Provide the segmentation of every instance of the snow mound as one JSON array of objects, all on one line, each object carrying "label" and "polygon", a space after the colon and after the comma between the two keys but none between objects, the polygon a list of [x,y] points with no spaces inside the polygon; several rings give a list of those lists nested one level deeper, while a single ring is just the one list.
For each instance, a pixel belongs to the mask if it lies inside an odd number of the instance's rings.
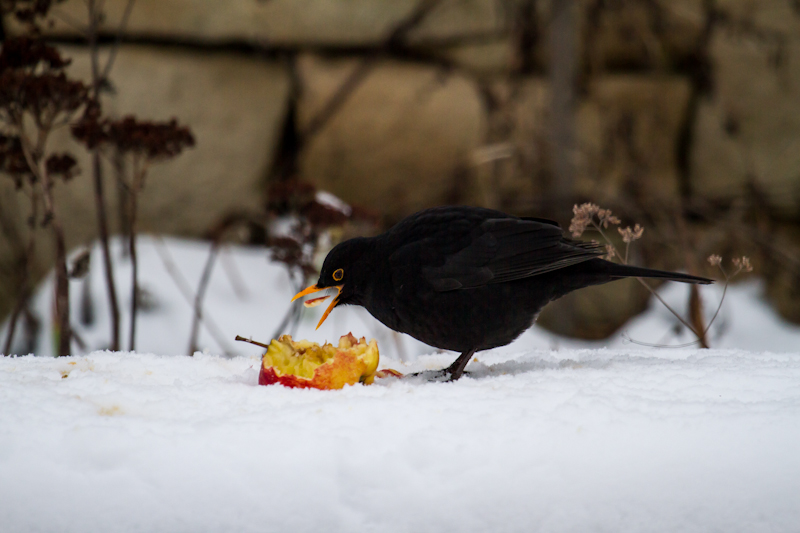
[{"label": "snow mound", "polygon": [[[563,350],[480,354],[468,367],[469,375],[455,383],[425,383],[421,378],[383,380],[372,386],[355,385],[336,392],[257,386],[259,356],[222,357],[197,353],[194,357],[102,352],[67,358],[20,357],[0,359],[0,523],[3,531],[113,532],[326,531],[504,531],[725,532],[795,531],[800,521],[800,453],[800,354],[755,353],[736,350]],[[453,357],[439,353],[406,364],[386,358],[381,362],[406,373],[445,366]]]}]

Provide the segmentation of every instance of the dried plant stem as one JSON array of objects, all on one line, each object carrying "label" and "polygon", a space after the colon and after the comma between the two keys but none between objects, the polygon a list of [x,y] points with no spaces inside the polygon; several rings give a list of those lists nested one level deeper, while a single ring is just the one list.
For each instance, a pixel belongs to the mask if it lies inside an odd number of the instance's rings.
[{"label": "dried plant stem", "polygon": [[276,329],[271,338],[278,338],[287,328],[291,328],[291,334],[294,334],[297,325],[302,315],[303,307],[300,301],[296,301],[291,303],[281,322]]},{"label": "dried plant stem", "polygon": [[35,247],[36,235],[35,228],[38,215],[38,202],[39,202],[37,190],[34,188],[31,194],[31,213],[29,221],[29,236],[25,251],[21,272],[21,278],[19,281],[19,291],[16,303],[9,321],[8,331],[2,352],[6,356],[10,355],[11,348],[13,341],[17,322],[31,295],[30,278],[30,270],[32,269],[35,255]]},{"label": "dried plant stem", "polygon": [[713,316],[706,327],[703,333],[706,335],[710,329],[711,325],[713,324],[717,317],[720,311],[726,295],[729,284],[729,281],[726,276],[726,282],[723,288],[723,292],[721,297],[720,302]]},{"label": "dried plant stem", "polygon": [[129,336],[129,351],[135,351],[135,338],[139,296],[138,273],[138,266],[136,242],[136,229],[138,202],[138,196],[143,186],[147,170],[147,165],[140,156],[134,155],[132,169],[133,175],[130,188],[128,208],[128,215],[130,224],[129,247],[130,258],[132,269],[131,310]]},{"label": "dried plant stem", "polygon": [[[707,328],[704,321],[703,312],[703,304],[698,287],[695,285],[690,286],[689,309],[689,321],[693,326],[692,330],[698,333],[697,338],[699,343],[702,348],[709,348],[706,332]],[[678,235],[682,243],[687,271],[691,271],[695,269],[694,259],[689,250],[693,247],[690,244],[691,239],[684,220],[679,211],[675,217]]]},{"label": "dried plant stem", "polygon": [[188,349],[188,355],[192,355],[198,350],[197,342],[199,331],[199,325],[203,312],[203,301],[211,276],[213,266],[219,251],[219,241],[215,240],[212,244],[209,254],[204,267],[195,297],[194,304],[194,313]]},{"label": "dried plant stem", "polygon": [[120,315],[113,270],[109,241],[108,221],[104,198],[102,168],[99,153],[95,150],[92,155],[95,201],[97,212],[99,236],[101,242],[107,294],[109,301],[109,310],[111,317],[111,339],[110,350],[115,351],[119,350]]},{"label": "dried plant stem", "polygon": [[[694,327],[687,322],[679,313],[666,303],[660,295],[641,278],[635,278],[654,296],[658,299],[661,304],[667,309],[686,327],[691,331],[700,339],[701,334],[695,331]],[[622,257],[616,247],[604,232],[602,227],[593,219],[592,222],[593,227],[599,232],[609,245],[611,245],[616,255],[621,258],[622,263],[627,265],[627,259],[628,255],[629,243],[626,243],[626,251],[624,259]]]},{"label": "dried plant stem", "polygon": [[99,152],[95,150],[92,154],[93,178],[99,235],[101,244],[105,274],[106,290],[109,302],[109,310],[111,321],[111,342],[109,347],[111,351],[118,351],[120,347],[119,337],[120,329],[120,317],[119,306],[116,291],[109,241],[108,219],[105,204],[102,169]]},{"label": "dried plant stem", "polygon": [[[106,80],[109,75],[117,56],[122,41],[122,37],[127,24],[135,2],[135,0],[128,0],[118,27],[114,45],[111,49],[107,61],[100,78],[102,80]],[[90,4],[94,3],[94,0],[87,0]]]},{"label": "dried plant stem", "polygon": [[[120,314],[115,285],[109,242],[108,220],[105,202],[103,178],[99,148],[95,148],[92,152],[92,164],[96,211],[97,215],[98,231],[101,244],[105,274],[106,290],[109,302],[111,337],[110,350],[115,351],[120,349],[119,337],[120,333]],[[87,0],[89,22],[87,35],[91,60],[92,84],[92,94],[99,104],[99,92],[102,81],[108,75],[112,61],[110,57],[102,75],[100,74],[99,61],[99,53],[97,41],[97,30],[99,14],[96,0]]]},{"label": "dried plant stem", "polygon": [[55,243],[56,256],[55,313],[54,323],[57,341],[57,351],[59,356],[66,356],[70,354],[71,332],[69,309],[69,284],[66,259],[66,248],[63,228],[57,215],[53,195],[54,184],[51,177],[41,166],[47,139],[51,130],[53,120],[52,116],[41,123],[37,123],[37,141],[34,147],[25,132],[21,115],[17,120],[16,126],[20,134],[21,147],[29,167],[41,184],[44,207],[44,221],[51,226]]},{"label": "dried plant stem", "polygon": [[237,297],[242,300],[246,299],[247,295],[247,289],[243,281],[242,275],[231,255],[228,247],[223,247],[220,252],[220,257],[224,272],[225,272]]},{"label": "dried plant stem", "polygon": [[[175,283],[184,298],[190,305],[194,305],[196,299],[188,282],[181,273],[171,256],[162,238],[156,235],[156,250],[168,273]],[[199,319],[227,356],[235,352],[227,344],[221,329],[212,319],[208,314],[204,314]]]},{"label": "dried plant stem", "polygon": [[52,213],[51,221],[56,251],[56,285],[55,289],[58,356],[65,356],[70,355],[71,334],[69,301],[69,284],[66,257],[66,249],[64,232],[59,219],[56,215],[52,195],[52,184],[47,177],[44,196],[45,200],[46,212]]}]

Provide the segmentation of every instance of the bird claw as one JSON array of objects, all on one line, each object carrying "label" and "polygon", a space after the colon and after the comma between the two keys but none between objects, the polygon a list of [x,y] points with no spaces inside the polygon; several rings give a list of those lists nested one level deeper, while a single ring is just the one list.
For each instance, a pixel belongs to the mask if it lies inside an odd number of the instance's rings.
[{"label": "bird claw", "polygon": [[[459,378],[453,378],[450,368],[432,371],[424,371],[410,374],[409,377],[421,377],[427,382],[448,382],[455,381]],[[465,371],[462,375],[467,373]]]}]

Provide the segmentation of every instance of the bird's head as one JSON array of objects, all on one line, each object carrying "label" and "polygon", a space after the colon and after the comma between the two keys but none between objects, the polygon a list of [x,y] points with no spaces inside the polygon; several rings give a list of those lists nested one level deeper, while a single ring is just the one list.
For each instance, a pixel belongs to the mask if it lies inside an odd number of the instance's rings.
[{"label": "bird's head", "polygon": [[[340,304],[357,303],[357,297],[370,277],[370,267],[363,259],[364,253],[369,247],[369,239],[363,238],[355,238],[341,243],[336,246],[328,253],[322,267],[318,281],[315,285],[310,286],[296,294],[292,300],[327,289],[333,288],[337,289],[337,293],[322,316],[317,326],[317,330],[335,307]],[[308,307],[314,307],[331,296],[327,295],[309,300],[303,303]]]}]

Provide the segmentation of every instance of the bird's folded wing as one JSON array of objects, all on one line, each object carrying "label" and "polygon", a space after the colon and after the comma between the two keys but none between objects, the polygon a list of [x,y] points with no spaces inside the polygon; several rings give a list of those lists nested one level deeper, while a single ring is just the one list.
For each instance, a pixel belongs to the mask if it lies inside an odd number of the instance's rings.
[{"label": "bird's folded wing", "polygon": [[574,242],[563,238],[562,230],[557,226],[542,221],[511,218],[487,219],[476,230],[468,244],[459,250],[446,255],[443,264],[422,266],[422,276],[438,291],[472,288],[487,284],[505,282],[533,276],[570,266],[605,254],[603,248],[595,243]]}]

